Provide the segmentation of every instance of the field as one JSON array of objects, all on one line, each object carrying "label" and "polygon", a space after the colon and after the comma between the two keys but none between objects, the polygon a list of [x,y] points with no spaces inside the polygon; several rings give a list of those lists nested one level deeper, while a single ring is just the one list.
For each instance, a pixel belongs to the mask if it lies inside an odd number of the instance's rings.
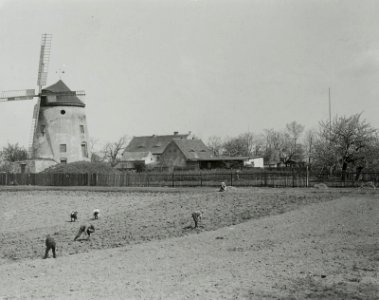
[{"label": "field", "polygon": [[[16,187],[0,190],[0,279],[0,299],[161,299],[379,299],[379,195],[376,190],[328,189],[323,190],[307,189],[236,188],[224,193],[218,193],[216,189],[122,188],[94,188],[60,189]],[[44,238],[49,233],[57,240],[57,259],[42,259],[44,252]],[[90,222],[97,228],[90,241],[83,239],[72,241],[80,225]],[[204,212],[200,228],[194,229],[191,214],[195,209]],[[79,220],[71,223],[69,214],[73,210],[79,211]],[[101,213],[99,220],[92,220],[91,212],[96,208],[100,209]]]}]

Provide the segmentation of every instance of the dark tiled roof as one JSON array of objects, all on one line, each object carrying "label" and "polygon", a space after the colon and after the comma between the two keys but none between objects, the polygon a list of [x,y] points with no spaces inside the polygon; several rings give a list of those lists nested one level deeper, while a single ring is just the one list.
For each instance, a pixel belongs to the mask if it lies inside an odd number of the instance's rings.
[{"label": "dark tiled roof", "polygon": [[140,161],[145,160],[146,156],[147,158],[150,152],[124,152],[122,156],[122,160],[125,161]]},{"label": "dark tiled roof", "polygon": [[196,161],[201,160],[206,160],[214,158],[213,153],[213,152],[208,149],[208,148],[201,140],[197,139],[190,139],[186,140],[173,140],[172,143],[175,143],[184,155],[185,156],[187,160],[192,160]]},{"label": "dark tiled roof", "polygon": [[237,157],[221,156],[217,156],[219,157],[214,157],[207,159],[202,159],[200,160],[219,161],[244,161],[248,160],[248,157]]},{"label": "dark tiled roof", "polygon": [[177,134],[175,135],[166,135],[156,136],[158,135],[146,136],[134,137],[130,142],[128,146],[126,147],[125,152],[151,152],[154,154],[162,154],[167,145],[173,140],[186,140],[190,134]]},{"label": "dark tiled roof", "polygon": [[52,85],[43,89],[42,88],[41,106],[70,106],[85,107],[85,105],[77,96],[73,95],[60,95],[60,93],[67,92],[72,92],[62,80],[59,81]]}]

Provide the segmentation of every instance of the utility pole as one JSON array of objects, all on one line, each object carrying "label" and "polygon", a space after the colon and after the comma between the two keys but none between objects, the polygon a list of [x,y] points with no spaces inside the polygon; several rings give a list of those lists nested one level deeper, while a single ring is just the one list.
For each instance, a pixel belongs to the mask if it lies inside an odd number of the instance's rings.
[{"label": "utility pole", "polygon": [[330,127],[332,126],[331,113],[331,90],[329,86],[329,98],[328,96],[329,102],[329,123]]}]

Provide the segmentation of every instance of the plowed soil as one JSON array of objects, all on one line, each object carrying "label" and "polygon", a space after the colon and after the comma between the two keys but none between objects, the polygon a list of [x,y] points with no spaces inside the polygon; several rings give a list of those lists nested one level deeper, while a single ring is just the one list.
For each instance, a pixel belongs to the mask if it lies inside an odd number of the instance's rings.
[{"label": "plowed soil", "polygon": [[[232,189],[224,193],[209,189],[127,190],[17,190],[0,191],[0,275],[4,284],[0,284],[0,299],[27,299],[31,298],[82,299],[377,299],[379,292],[378,276],[379,254],[379,199],[376,191],[296,189]],[[57,259],[41,260],[44,253],[44,239],[48,233],[57,241]],[[88,241],[85,236],[77,241],[72,241],[80,225],[92,223],[97,229]],[[191,214],[195,209],[204,212],[200,228],[194,229]],[[73,209],[79,211],[79,221],[70,223],[70,213]],[[99,219],[93,221],[91,213],[96,207],[101,211]]]}]

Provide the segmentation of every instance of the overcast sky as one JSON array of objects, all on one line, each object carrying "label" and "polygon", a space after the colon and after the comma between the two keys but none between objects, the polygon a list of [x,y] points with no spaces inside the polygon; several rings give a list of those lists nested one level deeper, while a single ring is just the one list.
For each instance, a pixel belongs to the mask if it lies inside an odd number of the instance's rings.
[{"label": "overcast sky", "polygon": [[[375,127],[379,127],[379,1],[312,1],[222,0],[88,1],[39,1],[0,0],[0,90],[36,88],[41,33],[52,33],[53,37],[48,79],[48,86],[59,80],[59,69],[64,69],[63,81],[73,90],[86,90],[86,110],[90,136],[102,142],[113,141],[124,135],[132,136],[191,131],[205,141],[212,135],[227,137],[250,131],[258,133],[267,128],[281,129],[289,122],[296,121],[309,128],[316,127],[319,121],[328,119],[328,88],[331,88],[332,114],[347,115],[363,112],[363,117]],[[31,100],[14,103],[0,103],[0,147],[15,142],[27,146],[30,132],[33,104]]]}]

